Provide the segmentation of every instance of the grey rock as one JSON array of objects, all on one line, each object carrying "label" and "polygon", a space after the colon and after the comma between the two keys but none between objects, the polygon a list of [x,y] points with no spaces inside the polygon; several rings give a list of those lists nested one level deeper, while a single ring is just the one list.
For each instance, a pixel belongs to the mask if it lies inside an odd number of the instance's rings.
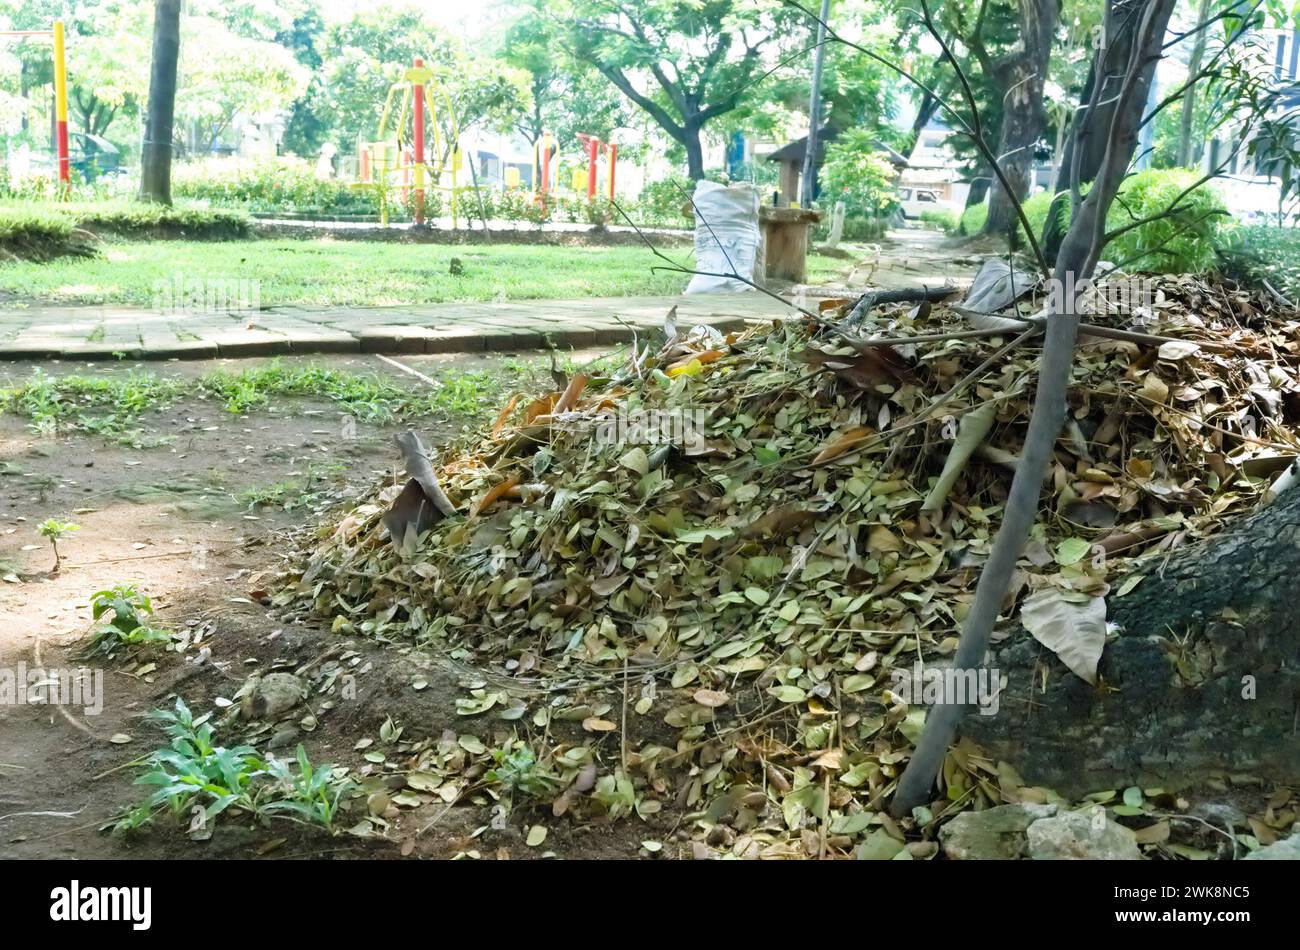
[{"label": "grey rock", "polygon": [[299,737],[299,730],[295,726],[287,725],[278,728],[267,743],[266,749],[273,750],[295,746]]},{"label": "grey rock", "polygon": [[1246,815],[1241,809],[1231,803],[1221,802],[1200,802],[1193,807],[1190,814],[1204,819],[1217,827],[1227,829],[1246,825]]},{"label": "grey rock", "polygon": [[1300,860],[1300,833],[1293,833],[1290,837],[1263,847],[1247,855],[1243,860]]},{"label": "grey rock", "polygon": [[1101,806],[1093,806],[1081,811],[1065,812],[1054,817],[1036,821],[1028,827],[1027,834],[1030,857],[1039,860],[1085,859],[1090,860],[1138,860],[1141,856],[1133,832],[1109,819]]},{"label": "grey rock", "polygon": [[291,709],[306,697],[306,686],[300,678],[289,673],[273,672],[257,678],[250,684],[246,684],[247,690],[241,701],[241,713],[244,719],[273,719]]},{"label": "grey rock", "polygon": [[963,812],[941,827],[939,836],[946,858],[960,860],[1012,860],[1025,857],[1028,851],[1026,831],[1034,821],[1055,816],[1058,807],[1053,804],[1010,804],[975,812]]}]

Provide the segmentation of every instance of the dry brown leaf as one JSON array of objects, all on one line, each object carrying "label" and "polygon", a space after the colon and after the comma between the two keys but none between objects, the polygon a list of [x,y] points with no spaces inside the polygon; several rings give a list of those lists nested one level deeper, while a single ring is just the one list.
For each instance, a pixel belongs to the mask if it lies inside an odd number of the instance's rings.
[{"label": "dry brown leaf", "polygon": [[856,426],[834,437],[826,443],[810,463],[815,466],[836,459],[853,450],[860,447],[872,434],[872,430],[864,426]]}]

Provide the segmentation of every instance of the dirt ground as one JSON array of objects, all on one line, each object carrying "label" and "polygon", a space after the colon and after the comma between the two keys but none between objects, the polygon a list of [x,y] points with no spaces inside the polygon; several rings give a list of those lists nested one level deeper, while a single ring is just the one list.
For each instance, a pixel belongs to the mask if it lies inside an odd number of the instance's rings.
[{"label": "dirt ground", "polygon": [[[312,761],[364,766],[356,741],[376,734],[388,716],[400,717],[408,735],[440,736],[454,722],[455,675],[437,658],[340,637],[319,626],[294,623],[263,604],[265,593],[255,588],[257,574],[280,563],[292,533],[314,527],[376,480],[395,477],[398,457],[390,439],[397,427],[356,422],[354,436],[342,438],[338,407],[317,399],[273,397],[269,409],[233,416],[215,399],[188,398],[141,418],[147,435],[168,438],[159,448],[131,449],[94,435],[37,436],[17,415],[0,417],[0,668],[99,668],[104,670],[104,708],[96,716],[76,706],[0,705],[0,857],[252,857],[438,856],[529,857],[543,854],[634,857],[647,827],[555,827],[543,849],[524,846],[529,817],[521,808],[492,828],[488,798],[446,807],[404,809],[380,837],[334,836],[283,820],[256,829],[238,821],[220,821],[210,841],[191,841],[180,828],[152,827],[125,837],[100,830],[145,795],[128,763],[165,743],[148,713],[183,697],[196,714],[222,706],[253,670],[291,670],[341,654],[358,674],[355,702],[313,709],[314,728],[284,739],[283,756],[302,740]],[[195,633],[196,644],[183,653],[152,651],[145,662],[99,664],[76,655],[91,626],[91,594],[125,582],[152,597],[158,627]],[[338,369],[389,375],[403,387],[424,385],[371,356],[310,359]],[[51,549],[34,527],[47,517],[74,520],[81,528],[61,543],[62,569],[53,575]],[[492,368],[496,358],[459,356],[403,359],[423,373]],[[451,437],[466,419],[416,419],[412,424],[429,443]],[[195,378],[225,362],[154,364],[152,372]],[[106,375],[132,366],[40,364],[44,372]],[[268,505],[250,507],[244,493],[287,483],[297,486]],[[0,369],[0,385],[13,385],[30,374],[34,364],[16,364]],[[237,740],[238,725],[217,732],[224,745]],[[420,671],[429,688],[412,690],[412,675]],[[200,664],[199,636],[211,653]]]}]

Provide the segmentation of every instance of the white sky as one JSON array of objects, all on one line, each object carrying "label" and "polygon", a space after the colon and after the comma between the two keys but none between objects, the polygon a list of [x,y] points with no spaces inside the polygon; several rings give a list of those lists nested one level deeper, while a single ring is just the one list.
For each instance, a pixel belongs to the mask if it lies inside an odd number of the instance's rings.
[{"label": "white sky", "polygon": [[[484,15],[484,0],[399,0],[384,0],[383,5],[397,9],[416,9],[422,12],[428,20],[446,28],[449,32],[464,39],[473,40],[481,31],[486,19]],[[348,18],[355,9],[375,7],[375,0],[321,0],[322,12],[327,19],[343,20]]]}]

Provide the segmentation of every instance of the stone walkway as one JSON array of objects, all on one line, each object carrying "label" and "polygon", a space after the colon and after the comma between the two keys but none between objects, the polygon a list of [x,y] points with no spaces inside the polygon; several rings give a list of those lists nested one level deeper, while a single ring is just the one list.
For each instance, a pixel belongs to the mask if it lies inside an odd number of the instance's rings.
[{"label": "stone walkway", "polygon": [[525,301],[496,304],[453,303],[402,307],[316,309],[285,306],[245,313],[180,313],[114,306],[41,306],[0,308],[0,359],[195,359],[335,352],[409,353],[449,353],[531,349],[551,345],[564,349],[630,341],[633,329],[661,329],[668,310],[676,305],[680,327],[707,324],[723,330],[741,327],[748,321],[788,316],[791,309],[766,295],[753,292],[670,297],[596,298],[568,301]]}]

